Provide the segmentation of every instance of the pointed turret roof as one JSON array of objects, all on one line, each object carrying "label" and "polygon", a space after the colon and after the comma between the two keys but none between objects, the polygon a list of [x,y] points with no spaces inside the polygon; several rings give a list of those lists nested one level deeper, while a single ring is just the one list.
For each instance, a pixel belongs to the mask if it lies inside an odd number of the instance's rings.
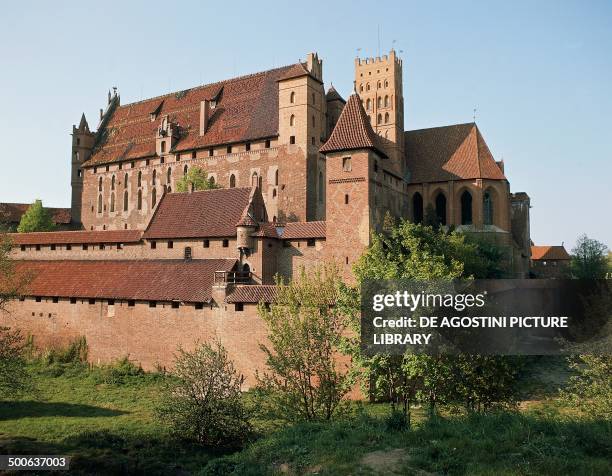
[{"label": "pointed turret roof", "polygon": [[328,90],[326,94],[326,101],[331,101],[338,100],[343,102],[346,103],[346,102],[337,91],[332,84]]},{"label": "pointed turret roof", "polygon": [[81,117],[78,129],[80,130],[84,130],[89,131],[89,127],[84,113],[82,113],[82,117]]},{"label": "pointed turret roof", "polygon": [[366,149],[370,149],[374,150],[384,157],[386,157],[380,138],[373,130],[368,117],[364,109],[358,94],[354,93],[349,98],[344,108],[328,141],[318,150],[323,153],[327,153],[345,150]]}]

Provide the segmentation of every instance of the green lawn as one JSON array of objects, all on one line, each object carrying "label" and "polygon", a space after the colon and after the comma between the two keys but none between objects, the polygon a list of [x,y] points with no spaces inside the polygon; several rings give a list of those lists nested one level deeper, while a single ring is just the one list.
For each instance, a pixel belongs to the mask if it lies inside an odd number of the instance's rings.
[{"label": "green lawn", "polygon": [[[78,366],[66,366],[67,371],[34,367],[38,391],[37,398],[0,403],[0,454],[68,454],[73,456],[73,471],[82,474],[236,474],[245,475],[276,474],[315,474],[342,475],[379,474],[534,475],[612,475],[612,431],[610,423],[588,421],[579,418],[550,397],[547,386],[533,383],[538,400],[525,405],[522,413],[479,416],[450,416],[429,424],[417,409],[415,427],[410,431],[388,431],[385,425],[386,405],[363,405],[354,418],[329,424],[303,424],[272,430],[272,422],[259,422],[260,438],[240,452],[224,455],[173,441],[155,421],[153,410],[160,391],[161,377],[154,374],[128,376],[115,383],[101,383],[100,371]],[[544,362],[548,377],[554,373],[554,364]]]}]

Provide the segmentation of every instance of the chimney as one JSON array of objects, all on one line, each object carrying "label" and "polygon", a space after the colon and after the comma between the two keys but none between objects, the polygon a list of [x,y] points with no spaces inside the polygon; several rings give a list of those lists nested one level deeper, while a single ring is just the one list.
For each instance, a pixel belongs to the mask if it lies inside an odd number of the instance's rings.
[{"label": "chimney", "polygon": [[209,118],[210,110],[210,100],[203,100],[200,104],[200,120],[199,135],[202,136],[205,134],[207,127]]}]

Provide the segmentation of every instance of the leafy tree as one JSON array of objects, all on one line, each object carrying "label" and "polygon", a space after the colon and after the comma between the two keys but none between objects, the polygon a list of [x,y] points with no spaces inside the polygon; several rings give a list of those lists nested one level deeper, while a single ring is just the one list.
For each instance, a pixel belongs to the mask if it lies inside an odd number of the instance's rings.
[{"label": "leafy tree", "polygon": [[312,421],[331,420],[335,414],[344,409],[343,398],[353,385],[351,365],[342,368],[337,359],[347,321],[342,306],[333,306],[339,298],[341,283],[337,268],[325,267],[307,274],[305,270],[289,284],[284,284],[279,278],[277,296],[269,309],[260,304],[259,312],[269,329],[269,345],[260,345],[267,358],[267,371],[257,376],[259,401],[270,412],[279,418],[291,421],[307,420]]},{"label": "leafy tree", "polygon": [[208,176],[208,173],[199,167],[191,167],[188,171],[176,184],[176,188],[177,192],[182,192],[206,190],[221,188],[215,183],[213,178]]},{"label": "leafy tree", "polygon": [[195,441],[203,445],[232,447],[239,446],[248,439],[252,430],[242,399],[241,388],[245,378],[238,374],[225,349],[218,340],[210,344],[199,344],[192,353],[179,348],[172,376],[165,387],[162,402],[157,409],[157,413],[161,420],[169,425],[172,433],[177,436]]},{"label": "leafy tree", "polygon": [[18,297],[31,279],[30,275],[23,273],[17,273],[14,266],[14,262],[10,258],[10,253],[12,249],[12,242],[8,236],[0,234],[0,312],[7,312],[6,307],[9,301]]},{"label": "leafy tree", "polygon": [[568,387],[561,393],[565,400],[581,409],[593,417],[612,421],[612,356],[605,354],[601,355],[583,354],[570,359],[571,368],[578,374],[571,378]]},{"label": "leafy tree", "polygon": [[33,382],[31,376],[27,371],[24,353],[26,344],[18,329],[14,331],[7,327],[0,327],[0,398],[12,398],[20,394],[28,392],[33,389]]},{"label": "leafy tree", "polygon": [[[391,402],[393,411],[400,402],[409,425],[410,419],[410,403],[416,399],[427,404],[431,415],[435,415],[439,404],[460,403],[469,411],[485,411],[498,405],[511,405],[515,400],[514,385],[518,370],[516,363],[506,358],[474,355],[442,355],[434,356],[419,354],[396,356],[380,355],[369,359],[361,356],[358,339],[346,348],[364,367],[364,381],[369,383],[374,396],[383,397]],[[456,231],[446,232],[441,228],[402,221],[397,224],[386,226],[382,233],[373,235],[371,245],[356,264],[354,270],[360,284],[367,279],[410,279],[420,281],[497,277],[504,272],[500,260],[503,254],[491,243],[482,244]],[[360,336],[359,307],[358,290],[347,290],[345,294],[348,307],[353,306],[353,331],[355,336]]]},{"label": "leafy tree", "polygon": [[571,272],[573,277],[579,279],[600,279],[605,278],[608,268],[608,249],[606,245],[594,239],[589,238],[585,233],[578,238],[576,245],[572,250],[572,257],[570,265]]},{"label": "leafy tree", "polygon": [[41,232],[52,231],[56,228],[49,210],[44,208],[41,200],[36,200],[27,210],[23,215],[17,228],[18,233]]}]

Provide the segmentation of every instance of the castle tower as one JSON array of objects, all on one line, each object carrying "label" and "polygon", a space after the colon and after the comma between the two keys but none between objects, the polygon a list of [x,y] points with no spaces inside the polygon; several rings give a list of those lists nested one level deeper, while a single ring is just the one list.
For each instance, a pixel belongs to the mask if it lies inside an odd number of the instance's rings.
[{"label": "castle tower", "polygon": [[81,167],[83,163],[89,159],[94,145],[95,134],[90,131],[87,121],[83,112],[78,128],[73,124],[72,137],[71,164],[71,186],[72,190],[71,201],[71,219],[73,224],[78,225],[82,223],[81,212],[82,208],[83,171]]},{"label": "castle tower", "polygon": [[388,161],[387,155],[381,145],[382,140],[373,130],[358,95],[354,93],[348,100],[329,139],[320,150],[326,157],[327,174],[326,197],[326,221],[334,226],[328,226],[326,234],[326,253],[328,258],[338,263],[345,279],[353,279],[352,266],[370,243],[371,234],[376,228],[376,189],[377,175],[381,161]]},{"label": "castle tower", "polygon": [[377,134],[389,141],[384,147],[387,154],[391,159],[391,167],[397,174],[404,175],[404,110],[402,72],[402,60],[396,56],[396,52],[392,49],[389,54],[381,57],[363,59],[355,58],[355,84],[373,129]]}]

